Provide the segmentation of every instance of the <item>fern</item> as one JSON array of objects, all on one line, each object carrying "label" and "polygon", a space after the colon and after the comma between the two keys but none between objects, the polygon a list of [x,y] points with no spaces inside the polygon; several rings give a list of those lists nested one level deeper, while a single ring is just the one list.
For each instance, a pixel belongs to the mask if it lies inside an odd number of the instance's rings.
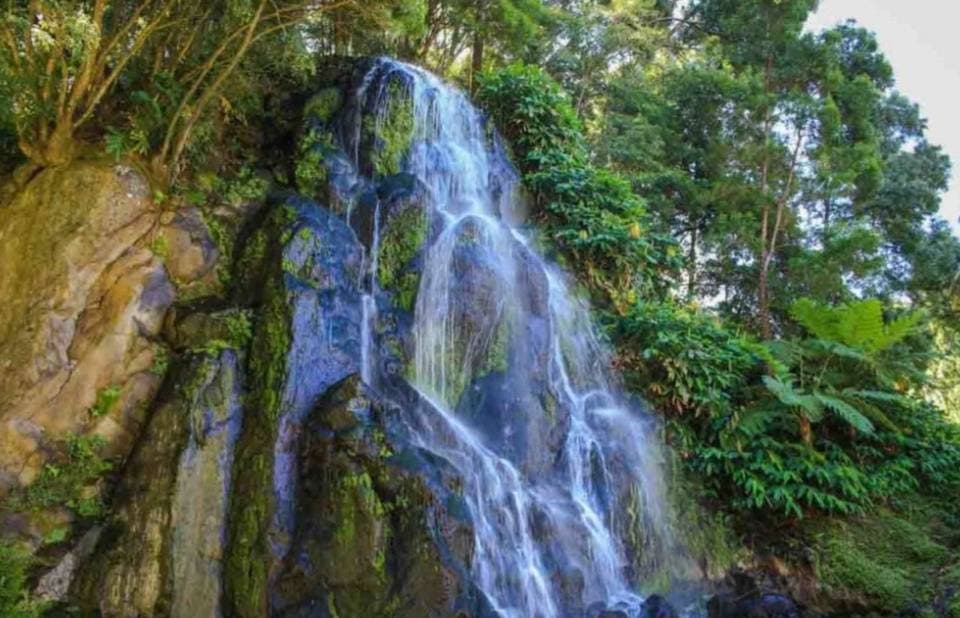
[{"label": "fern", "polygon": [[797,301],[791,306],[790,313],[792,317],[816,338],[860,350],[873,355],[888,349],[900,342],[923,320],[923,314],[919,312],[907,312],[886,324],[883,315],[883,304],[877,298],[858,301],[836,307],[829,307],[805,298]]},{"label": "fern", "polygon": [[825,307],[808,298],[803,298],[793,303],[790,309],[791,316],[807,330],[817,338],[823,340],[839,340],[835,317],[829,307]]},{"label": "fern", "polygon": [[875,431],[872,422],[857,409],[842,399],[834,396],[818,392],[814,392],[813,397],[825,407],[831,410],[841,418],[862,433],[867,434],[871,434]]},{"label": "fern", "polygon": [[801,411],[811,422],[819,422],[823,417],[823,409],[819,402],[816,398],[798,391],[788,382],[784,382],[777,378],[769,376],[763,376],[763,383],[770,392],[776,396],[779,401],[789,408]]},{"label": "fern", "polygon": [[876,351],[878,347],[877,343],[884,335],[883,306],[879,300],[870,299],[835,308],[825,308],[835,314],[837,334],[836,340],[850,346],[872,352]]}]

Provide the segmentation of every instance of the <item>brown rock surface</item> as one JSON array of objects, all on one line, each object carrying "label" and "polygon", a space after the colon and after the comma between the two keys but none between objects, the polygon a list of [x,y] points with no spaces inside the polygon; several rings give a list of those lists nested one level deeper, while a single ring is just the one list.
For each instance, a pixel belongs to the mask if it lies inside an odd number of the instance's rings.
[{"label": "brown rock surface", "polygon": [[[45,446],[68,432],[99,432],[108,438],[108,454],[125,455],[139,431],[143,406],[153,398],[161,378],[150,371],[160,345],[154,342],[174,293],[161,260],[139,245],[156,224],[157,216],[146,180],[128,168],[97,162],[79,161],[69,165],[44,170],[16,193],[0,215],[0,422],[0,493],[13,485],[30,483],[46,459]],[[102,416],[95,418],[89,413],[103,389],[118,389],[117,399]]]}]

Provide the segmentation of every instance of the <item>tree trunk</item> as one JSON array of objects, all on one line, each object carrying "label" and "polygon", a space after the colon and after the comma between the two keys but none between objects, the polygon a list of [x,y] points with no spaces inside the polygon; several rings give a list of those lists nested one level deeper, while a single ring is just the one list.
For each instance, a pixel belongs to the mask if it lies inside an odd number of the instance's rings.
[{"label": "tree trunk", "polygon": [[698,225],[696,222],[691,229],[691,243],[689,253],[689,266],[688,289],[688,300],[693,301],[696,295],[697,283],[697,255],[698,231]]},{"label": "tree trunk", "polygon": [[758,320],[761,337],[765,340],[772,339],[772,322],[770,310],[770,306],[768,284],[768,272],[766,254],[765,250],[761,259],[760,270],[758,281]]},{"label": "tree trunk", "polygon": [[72,123],[62,122],[56,126],[51,134],[41,143],[31,143],[25,140],[20,140],[19,145],[20,149],[27,158],[38,165],[45,167],[61,165],[68,163],[73,159],[76,145],[74,141]]},{"label": "tree trunk", "polygon": [[477,85],[477,79],[483,68],[483,59],[485,43],[485,0],[476,0],[476,21],[474,28],[472,42],[471,73],[470,78],[471,92],[475,92]]},{"label": "tree trunk", "polygon": [[471,90],[475,91],[477,84],[477,78],[483,68],[484,38],[481,28],[478,27],[473,36],[471,70]]}]

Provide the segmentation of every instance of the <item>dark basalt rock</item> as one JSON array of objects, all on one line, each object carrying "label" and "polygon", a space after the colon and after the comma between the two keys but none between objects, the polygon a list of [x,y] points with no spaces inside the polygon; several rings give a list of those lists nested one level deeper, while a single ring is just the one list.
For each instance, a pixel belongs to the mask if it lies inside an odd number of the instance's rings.
[{"label": "dark basalt rock", "polygon": [[677,612],[673,607],[664,597],[655,594],[650,596],[644,601],[639,618],[677,618]]},{"label": "dark basalt rock", "polygon": [[799,609],[795,602],[785,595],[774,593],[753,593],[746,596],[740,596],[730,593],[715,596],[709,601],[707,606],[709,618],[800,618],[801,614]]},{"label": "dark basalt rock", "polygon": [[[450,494],[445,501],[428,479],[440,480],[441,485],[456,485],[442,461],[410,448],[395,453],[394,447],[402,448],[402,437],[390,429],[404,410],[367,388],[355,374],[331,388],[305,422],[299,457],[298,521],[292,544],[275,587],[272,605],[277,616],[315,615],[308,610],[314,607],[333,608],[339,616],[379,615],[389,610],[392,616],[452,616],[457,608],[471,616],[484,616],[483,608],[462,577],[472,550],[472,530]],[[407,405],[415,405],[415,393],[402,393],[399,384],[396,391]]]}]

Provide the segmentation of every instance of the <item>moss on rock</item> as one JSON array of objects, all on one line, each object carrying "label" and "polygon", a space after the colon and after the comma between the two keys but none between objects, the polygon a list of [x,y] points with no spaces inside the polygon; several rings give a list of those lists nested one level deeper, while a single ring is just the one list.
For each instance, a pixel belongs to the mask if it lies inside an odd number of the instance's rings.
[{"label": "moss on rock", "polygon": [[397,306],[406,311],[411,311],[415,304],[421,275],[409,268],[411,262],[416,256],[424,242],[427,230],[427,222],[424,213],[414,206],[406,208],[391,218],[380,243],[378,259],[378,278],[382,288],[393,293]]},{"label": "moss on rock", "polygon": [[323,604],[331,616],[414,617],[451,614],[454,591],[449,583],[451,576],[429,534],[428,511],[433,501],[420,478],[393,466],[394,449],[383,428],[383,403],[362,386],[357,376],[351,376],[330,389],[318,404],[307,425],[300,455],[301,466],[298,503],[302,506],[292,551],[276,586],[280,612]]},{"label": "moss on rock", "polygon": [[343,103],[343,95],[339,87],[328,87],[319,91],[308,100],[304,107],[304,117],[308,120],[314,120],[325,123],[329,122],[341,107]]},{"label": "moss on rock", "polygon": [[[280,255],[267,256],[263,266],[266,277],[262,305],[257,314],[250,349],[248,368],[250,384],[244,428],[238,441],[228,519],[229,537],[224,572],[225,610],[231,615],[242,617],[264,616],[267,612],[267,585],[271,561],[267,535],[273,508],[273,452],[277,434],[287,368],[287,354],[291,341],[291,319]],[[267,226],[275,237],[281,234],[288,219],[283,209],[275,209]],[[280,253],[279,244],[269,248],[257,248]]]},{"label": "moss on rock", "polygon": [[371,156],[371,161],[375,174],[382,177],[396,174],[401,171],[403,159],[409,149],[412,142],[414,129],[414,119],[412,102],[409,94],[399,82],[391,81],[387,87],[385,99],[381,108],[382,112],[375,116],[366,116],[363,121],[363,129],[369,138],[373,138],[374,146]]}]

